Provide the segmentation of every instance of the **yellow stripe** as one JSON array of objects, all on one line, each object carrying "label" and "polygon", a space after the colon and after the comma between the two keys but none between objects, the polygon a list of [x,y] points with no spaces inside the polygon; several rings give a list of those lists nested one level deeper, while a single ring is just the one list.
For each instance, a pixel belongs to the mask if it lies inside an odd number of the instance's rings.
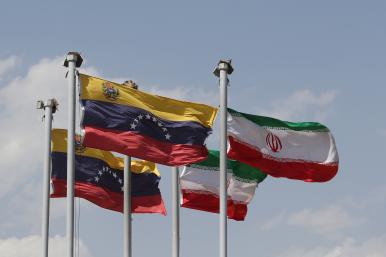
[{"label": "yellow stripe", "polygon": [[[212,127],[215,118],[217,113],[217,108],[202,104],[177,100],[165,97],[150,94],[115,83],[98,78],[89,76],[84,74],[80,74],[82,93],[81,99],[88,100],[94,100],[136,107],[148,111],[161,118],[172,121],[194,121],[200,123],[206,127]],[[117,96],[115,100],[107,99],[103,93],[103,83],[108,83],[116,89],[118,89],[119,94]]]},{"label": "yellow stripe", "polygon": [[[97,149],[91,148],[86,147],[80,151],[76,151],[76,155],[84,156],[89,157],[96,158],[106,162],[110,167],[114,169],[118,169],[123,171],[124,167],[124,163],[123,159],[115,156],[110,152]],[[67,130],[63,129],[52,129],[52,152],[58,152],[67,153]],[[160,177],[160,174],[155,164],[155,163],[143,160],[131,160],[131,172],[139,174],[140,173],[153,173]]]}]

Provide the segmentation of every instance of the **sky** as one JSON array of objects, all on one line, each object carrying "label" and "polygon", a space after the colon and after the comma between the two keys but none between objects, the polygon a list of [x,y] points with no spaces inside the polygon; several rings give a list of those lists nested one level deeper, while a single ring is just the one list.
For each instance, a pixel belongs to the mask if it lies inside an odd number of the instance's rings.
[{"label": "sky", "polygon": [[[0,12],[0,142],[0,257],[33,257],[41,255],[41,222],[44,127],[41,110],[35,109],[36,101],[55,97],[59,102],[59,109],[54,118],[53,127],[67,128],[67,84],[63,62],[68,51],[79,51],[84,60],[80,71],[122,83],[127,78],[136,81],[141,90],[161,95],[219,106],[218,79],[211,73],[220,58],[231,58],[235,72],[229,77],[228,106],[246,113],[266,115],[290,121],[318,121],[329,127],[335,138],[340,158],[339,171],[334,179],[326,183],[310,183],[269,177],[259,185],[244,222],[228,221],[228,256],[258,257],[386,257],[386,175],[384,161],[386,150],[385,88],[386,50],[386,1],[374,0],[309,1],[303,0],[241,1],[141,1],[137,3],[126,1],[2,1]],[[123,256],[123,214],[100,208],[79,198],[76,202],[77,238],[77,257]],[[162,176],[160,187],[169,215],[133,215],[133,256],[171,256],[171,171],[169,167],[158,165]],[[181,208],[181,257],[218,256],[218,215]],[[52,199],[50,214],[50,257],[66,257],[65,225],[66,199]],[[217,148],[219,144],[217,123],[208,141],[208,148]]]}]

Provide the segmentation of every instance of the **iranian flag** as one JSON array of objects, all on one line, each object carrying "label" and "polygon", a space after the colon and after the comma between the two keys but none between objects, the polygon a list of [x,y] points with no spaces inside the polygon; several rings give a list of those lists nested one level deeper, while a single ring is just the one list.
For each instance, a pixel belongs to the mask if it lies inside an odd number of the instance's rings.
[{"label": "iranian flag", "polygon": [[323,182],[328,181],[336,175],[339,161],[338,154],[333,135],[327,127],[317,122],[288,122],[268,117],[246,114],[228,108],[228,116],[227,120],[228,130],[228,157],[253,166],[274,177],[282,177],[310,182]]},{"label": "iranian flag", "polygon": [[[181,206],[184,207],[204,211],[218,213],[219,211],[219,159],[219,151],[210,150],[208,158],[204,161],[189,165],[185,167],[180,177],[180,186],[182,194],[182,202]],[[228,205],[227,214],[228,218],[236,220],[244,220],[247,213],[247,205],[253,198],[258,183],[264,180],[267,175],[257,169],[238,161],[228,160],[227,167],[227,192],[228,196],[227,207]]]}]

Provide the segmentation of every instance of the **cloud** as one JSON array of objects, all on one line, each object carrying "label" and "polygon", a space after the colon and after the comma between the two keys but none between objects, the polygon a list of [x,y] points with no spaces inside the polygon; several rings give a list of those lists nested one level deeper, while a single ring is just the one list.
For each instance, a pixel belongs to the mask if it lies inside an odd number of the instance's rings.
[{"label": "cloud", "polygon": [[[2,227],[0,234],[15,233],[16,228],[29,229],[31,233],[41,226],[35,222],[39,219],[42,198],[41,192],[43,149],[44,124],[42,120],[43,111],[35,109],[36,101],[40,99],[44,100],[55,97],[59,103],[59,110],[54,116],[53,126],[65,128],[67,123],[67,82],[65,78],[66,68],[62,66],[64,57],[56,57],[43,59],[30,67],[25,75],[11,79],[0,89],[0,112],[1,128],[0,139],[2,143],[0,147],[0,175],[2,179],[0,190],[0,198],[2,202],[3,210],[0,214],[0,227]],[[97,69],[85,67],[86,72],[95,73]]]},{"label": "cloud", "polygon": [[286,214],[284,213],[280,213],[280,214],[273,217],[260,226],[260,229],[264,231],[268,231],[273,229],[278,226],[284,223],[286,219]]},{"label": "cloud", "polygon": [[[30,180],[29,174],[35,171],[39,170],[41,161],[43,157],[42,149],[43,125],[41,121],[42,113],[40,110],[35,110],[35,106],[36,100],[56,97],[60,103],[60,112],[62,112],[64,98],[66,94],[64,77],[65,71],[61,66],[62,58],[57,58],[50,60],[46,59],[31,67],[25,77],[21,78],[16,78],[11,81],[4,87],[0,89],[1,110],[0,117],[4,122],[2,124],[2,133],[0,133],[0,139],[3,143],[0,146],[0,153],[3,158],[0,159],[0,165],[2,168],[0,172],[5,181],[3,181],[0,191],[0,197],[4,196],[6,193],[15,188],[16,184]],[[62,115],[55,115],[55,126],[63,124],[63,120]]]},{"label": "cloud", "polygon": [[[36,235],[31,235],[26,237],[20,238],[13,237],[13,238],[0,239],[0,256],[9,257],[40,257],[42,253],[41,244],[41,237]],[[49,257],[63,257],[67,256],[67,247],[66,238],[58,235],[50,238],[49,241]],[[79,242],[79,256],[88,257],[92,257],[92,254],[81,239]]]},{"label": "cloud", "polygon": [[19,60],[20,59],[15,56],[11,56],[6,59],[4,59],[0,60],[0,78],[1,80],[4,74],[5,74],[15,67],[19,61]]},{"label": "cloud", "polygon": [[263,115],[275,117],[280,119],[294,121],[307,120],[312,119],[310,120],[324,121],[327,117],[329,112],[329,107],[333,102],[337,95],[337,91],[333,90],[329,90],[322,93],[318,95],[308,89],[304,89],[295,92],[287,97],[280,99],[276,99],[270,104],[270,108],[266,109],[261,112]]},{"label": "cloud", "polygon": [[328,247],[318,247],[311,249],[297,249],[293,248],[286,251],[278,257],[300,257],[298,256],[307,257],[382,257],[386,256],[386,235],[382,235],[380,236],[371,238],[362,242],[349,238],[345,239],[337,245]]},{"label": "cloud", "polygon": [[42,145],[43,132],[44,124],[40,121],[44,112],[35,109],[36,101],[40,99],[44,100],[55,97],[59,102],[59,112],[54,115],[54,126],[60,127],[64,127],[66,118],[66,102],[67,84],[64,78],[66,71],[62,64],[63,58],[55,58],[53,59],[45,59],[32,66],[25,77],[17,78],[13,79],[4,87],[0,89],[0,97],[1,107],[0,117],[2,121],[2,133],[0,133],[0,139],[2,143],[0,146],[0,154],[2,157],[0,161],[1,170],[0,172],[4,180],[0,189],[0,197],[4,196],[6,193],[15,188],[16,184],[23,182],[30,181],[30,175],[41,170],[41,165],[43,157]]},{"label": "cloud", "polygon": [[341,230],[358,226],[367,221],[362,218],[356,218],[351,215],[348,210],[341,206],[336,205],[332,205],[326,207],[314,210],[312,209],[304,209],[290,214],[286,213],[281,213],[273,217],[260,226],[260,229],[265,231],[270,230],[283,225],[298,227],[303,228],[313,233],[325,235],[330,235],[337,232],[341,231]]},{"label": "cloud", "polygon": [[376,128],[376,133],[381,136],[384,137],[386,137],[386,129],[381,128],[383,129],[379,128],[377,130]]},{"label": "cloud", "polygon": [[287,224],[294,226],[302,227],[314,232],[321,234],[328,234],[343,229],[357,226],[364,223],[365,220],[352,217],[345,209],[339,206],[331,206],[317,210],[305,209],[298,212],[292,214],[288,217]]}]

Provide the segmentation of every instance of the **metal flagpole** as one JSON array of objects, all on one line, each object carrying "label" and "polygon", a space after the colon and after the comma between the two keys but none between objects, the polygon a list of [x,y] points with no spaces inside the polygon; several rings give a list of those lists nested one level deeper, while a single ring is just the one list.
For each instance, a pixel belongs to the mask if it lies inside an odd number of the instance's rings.
[{"label": "metal flagpole", "polygon": [[124,257],[131,257],[132,255],[132,239],[131,212],[131,157],[127,156],[124,156],[124,216]]},{"label": "metal flagpole", "polygon": [[75,52],[69,52],[66,57],[64,62],[64,66],[68,68],[68,116],[67,153],[67,220],[66,224],[67,242],[67,257],[73,257],[74,253],[74,188],[75,148],[75,111],[76,89],[76,68],[81,66],[83,60],[79,53]]},{"label": "metal flagpole", "polygon": [[51,135],[52,121],[53,113],[56,113],[58,102],[54,99],[50,99],[45,102],[41,101],[37,101],[37,109],[44,109],[45,113],[44,115],[45,123],[45,139],[44,158],[43,191],[42,221],[42,257],[48,257],[49,228],[49,221],[50,199],[50,188],[51,166]]},{"label": "metal flagpole", "polygon": [[220,60],[217,66],[214,71],[215,76],[219,77],[220,91],[220,156],[220,216],[219,214],[220,222],[220,227],[219,231],[220,237],[219,248],[219,257],[227,257],[227,157],[226,153],[227,149],[227,97],[228,75],[233,72],[233,68],[231,64],[231,60]]},{"label": "metal flagpole", "polygon": [[[132,184],[131,177],[131,156],[124,156],[124,201],[124,211],[123,215],[124,219],[124,257],[132,257],[132,234],[131,201],[131,188]],[[130,80],[124,82],[123,85],[136,89],[139,89],[135,82]]]},{"label": "metal flagpole", "polygon": [[179,171],[178,167],[172,167],[172,257],[179,257],[179,248],[180,230],[180,226],[179,219],[180,221],[179,212],[180,197],[179,186]]}]

